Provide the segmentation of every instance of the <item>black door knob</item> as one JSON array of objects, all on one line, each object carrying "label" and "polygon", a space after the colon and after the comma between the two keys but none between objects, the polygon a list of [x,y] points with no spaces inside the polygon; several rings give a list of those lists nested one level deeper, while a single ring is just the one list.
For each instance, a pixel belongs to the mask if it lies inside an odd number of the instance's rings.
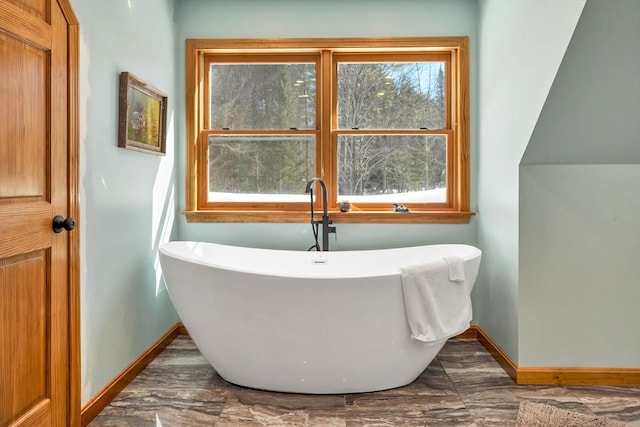
[{"label": "black door knob", "polygon": [[52,228],[55,233],[59,233],[64,230],[71,231],[75,226],[75,220],[70,217],[66,218],[66,219],[59,215],[53,218]]}]

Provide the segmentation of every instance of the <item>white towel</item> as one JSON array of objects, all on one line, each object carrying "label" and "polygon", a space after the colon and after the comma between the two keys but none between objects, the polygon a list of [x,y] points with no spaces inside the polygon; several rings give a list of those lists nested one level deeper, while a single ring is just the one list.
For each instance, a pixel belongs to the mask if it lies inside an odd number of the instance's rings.
[{"label": "white towel", "polygon": [[469,290],[464,281],[452,281],[449,277],[449,264],[443,259],[427,263],[400,268],[405,308],[412,339],[424,342],[439,341],[456,335],[464,331],[469,327],[472,316],[472,310]]},{"label": "white towel", "polygon": [[464,281],[465,279],[464,261],[462,258],[455,256],[446,256],[442,258],[448,263],[448,268],[449,280],[454,281]]}]

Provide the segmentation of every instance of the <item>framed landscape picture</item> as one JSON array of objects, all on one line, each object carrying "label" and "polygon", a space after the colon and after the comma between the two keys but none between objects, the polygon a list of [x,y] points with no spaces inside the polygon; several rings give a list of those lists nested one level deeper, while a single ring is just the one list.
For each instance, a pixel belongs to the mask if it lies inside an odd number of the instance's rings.
[{"label": "framed landscape picture", "polygon": [[119,147],[161,155],[166,155],[166,133],[167,95],[128,72],[122,72],[120,76],[119,93],[119,124],[118,143]]}]

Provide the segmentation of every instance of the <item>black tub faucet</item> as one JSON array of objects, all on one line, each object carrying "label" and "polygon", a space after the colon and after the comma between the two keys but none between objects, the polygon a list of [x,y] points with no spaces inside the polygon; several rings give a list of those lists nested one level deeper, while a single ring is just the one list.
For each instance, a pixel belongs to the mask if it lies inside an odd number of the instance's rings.
[{"label": "black tub faucet", "polygon": [[[316,243],[315,246],[316,250],[320,250],[317,240],[318,234],[318,225],[322,224],[322,251],[329,251],[329,239],[328,237],[329,233],[336,233],[336,226],[330,226],[333,221],[329,219],[328,212],[328,202],[327,189],[324,181],[318,177],[314,177],[306,183],[305,193],[310,193],[311,197],[311,224],[314,230],[314,235],[316,239]],[[319,183],[322,191],[322,204],[323,214],[321,220],[315,220],[313,207],[314,203],[313,196],[313,187],[315,183]]]}]

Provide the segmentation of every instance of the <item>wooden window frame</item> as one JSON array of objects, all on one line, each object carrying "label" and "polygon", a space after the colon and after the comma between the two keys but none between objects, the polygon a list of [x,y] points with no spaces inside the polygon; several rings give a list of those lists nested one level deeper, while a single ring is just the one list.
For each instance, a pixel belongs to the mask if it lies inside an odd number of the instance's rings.
[{"label": "wooden window frame", "polygon": [[[317,70],[317,116],[315,129],[274,131],[269,130],[235,131],[235,134],[312,134],[316,136],[316,169],[326,182],[329,192],[329,210],[334,223],[468,223],[474,213],[470,211],[469,144],[469,100],[468,37],[412,38],[346,38],[298,39],[187,39],[186,44],[186,205],[184,213],[188,222],[267,222],[292,223],[309,221],[309,203],[250,203],[244,202],[208,203],[207,138],[213,134],[229,134],[228,130],[208,129],[209,117],[206,99],[209,75],[207,65],[212,54],[233,58],[248,54],[255,58],[263,54],[282,54],[282,59],[300,55],[307,59],[312,55],[318,55]],[[356,134],[444,134],[443,130],[361,130],[339,129],[335,120],[337,107],[337,85],[332,85],[336,77],[338,62],[333,57],[346,60],[360,55],[391,54],[390,58],[411,56],[416,53],[447,55],[450,66],[446,74],[450,82],[447,93],[445,126],[448,138],[447,157],[447,203],[431,204],[406,204],[412,213],[395,213],[387,205],[367,204],[350,212],[340,212],[337,201],[337,135]]]}]

